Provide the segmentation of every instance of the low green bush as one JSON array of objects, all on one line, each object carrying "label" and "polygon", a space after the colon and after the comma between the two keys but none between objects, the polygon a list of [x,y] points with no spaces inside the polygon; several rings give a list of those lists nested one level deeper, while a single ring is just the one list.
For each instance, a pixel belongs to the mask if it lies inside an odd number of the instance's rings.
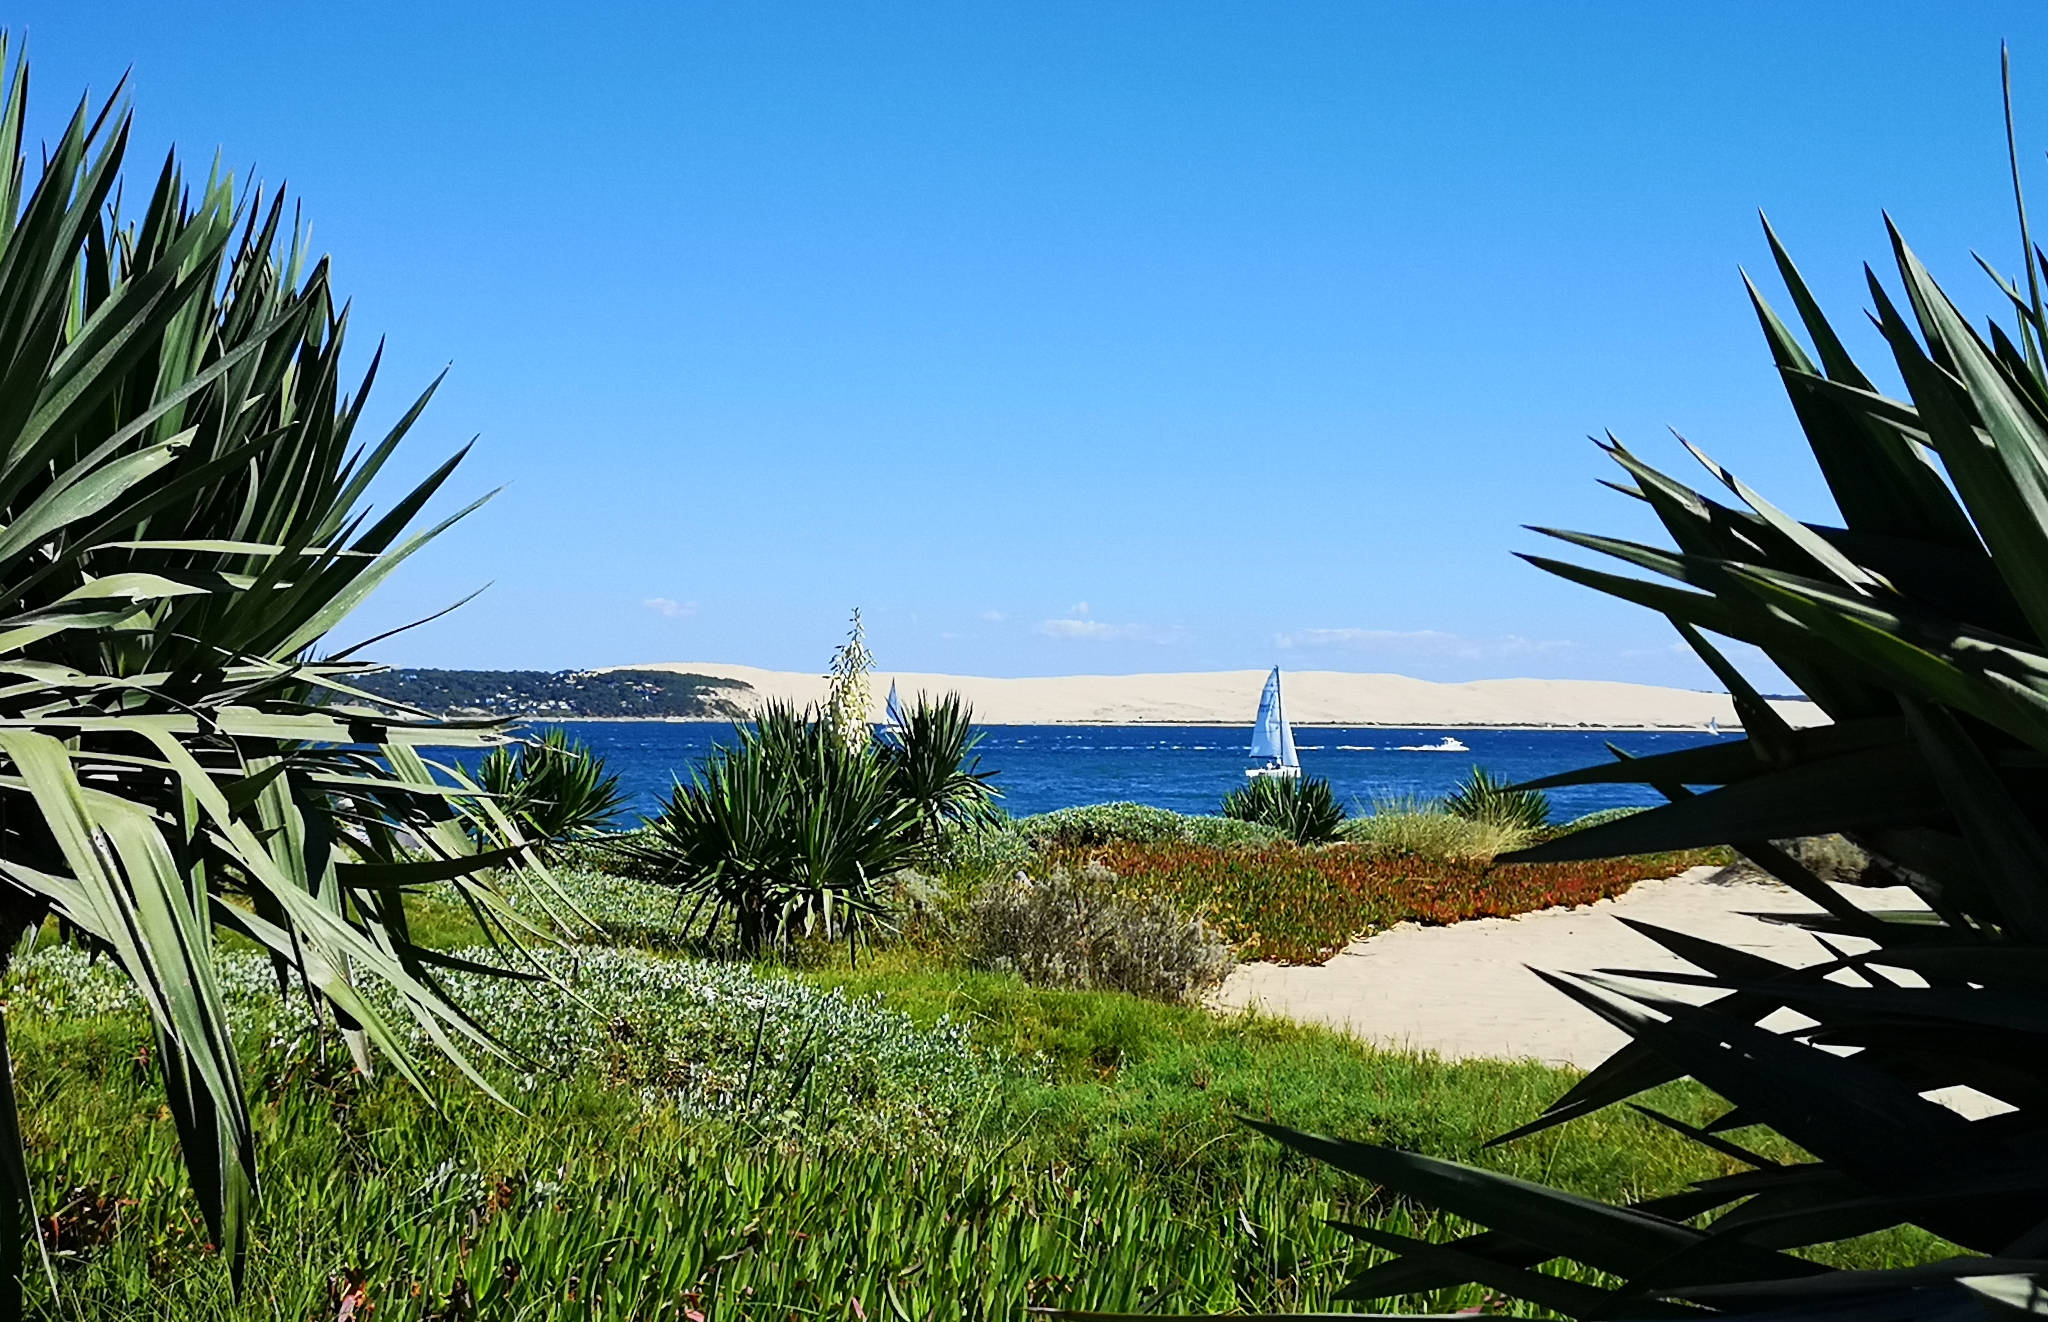
[{"label": "low green bush", "polygon": [[1315,777],[1293,778],[1266,776],[1252,779],[1245,785],[1226,794],[1220,807],[1223,818],[1256,823],[1277,829],[1299,844],[1323,843],[1336,838],[1345,816],[1326,779]]},{"label": "low green bush", "polygon": [[1260,823],[1220,817],[1192,816],[1134,802],[1114,802],[1068,808],[1018,819],[1016,829],[1031,843],[1040,847],[1076,848],[1116,843],[1143,844],[1185,842],[1217,847],[1262,846],[1286,839],[1284,832]]},{"label": "low green bush", "polygon": [[934,870],[950,877],[976,881],[991,876],[1007,876],[1032,867],[1038,857],[1030,840],[1006,817],[987,822],[949,822],[940,831],[932,863]]},{"label": "low green bush", "polygon": [[1188,1000],[1221,983],[1235,963],[1230,944],[1205,922],[1180,913],[1169,898],[1155,894],[1134,894],[1119,885],[1116,873],[1092,863],[1073,870],[1058,867],[1045,877],[995,877],[982,884],[967,901],[961,920],[971,963],[978,968],[1015,972],[1034,985],[1090,990],[1115,990],[1167,1001]]},{"label": "low green bush", "polygon": [[1594,810],[1571,820],[1558,829],[1560,834],[1583,830],[1620,820],[1644,811],[1641,807],[1624,806]]}]

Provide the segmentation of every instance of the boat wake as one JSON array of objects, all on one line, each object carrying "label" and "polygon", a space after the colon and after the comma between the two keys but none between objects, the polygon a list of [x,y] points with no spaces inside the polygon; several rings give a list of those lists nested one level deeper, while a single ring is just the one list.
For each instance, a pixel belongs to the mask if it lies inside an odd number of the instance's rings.
[{"label": "boat wake", "polygon": [[1430,752],[1469,752],[1469,747],[1453,736],[1446,736],[1436,744],[1426,745],[1398,746],[1395,751]]}]

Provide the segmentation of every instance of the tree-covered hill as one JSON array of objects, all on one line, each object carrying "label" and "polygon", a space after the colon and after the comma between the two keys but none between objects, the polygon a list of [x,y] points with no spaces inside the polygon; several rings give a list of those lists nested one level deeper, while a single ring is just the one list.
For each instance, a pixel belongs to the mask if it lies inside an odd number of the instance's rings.
[{"label": "tree-covered hill", "polygon": [[538,717],[728,718],[744,714],[740,698],[751,686],[737,680],[702,675],[653,671],[560,671],[399,668],[359,678],[357,685],[366,691],[436,713],[480,712]]}]

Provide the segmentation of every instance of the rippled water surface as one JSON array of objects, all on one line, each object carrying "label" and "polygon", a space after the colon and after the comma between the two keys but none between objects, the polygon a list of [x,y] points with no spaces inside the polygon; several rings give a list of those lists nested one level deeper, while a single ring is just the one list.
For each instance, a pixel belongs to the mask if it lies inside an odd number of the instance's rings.
[{"label": "rippled water surface", "polygon": [[[1243,783],[1249,732],[1246,727],[990,726],[980,748],[984,769],[995,769],[1006,807],[1015,816],[1120,798],[1190,813],[1214,812],[1223,793]],[[1441,796],[1476,765],[1517,781],[1609,759],[1608,741],[1637,756],[1713,741],[1705,731],[1672,732],[1553,730],[1492,730],[1296,728],[1297,742],[1305,773],[1328,778],[1342,801],[1360,811],[1376,799]],[[606,756],[632,795],[635,811],[652,812],[672,781],[731,733],[724,724],[577,722],[571,730]],[[1653,792],[1631,786],[1591,786],[1552,791],[1556,815],[1562,819],[1601,807],[1658,802]],[[1467,752],[1424,751],[1451,735],[1469,747]]]}]

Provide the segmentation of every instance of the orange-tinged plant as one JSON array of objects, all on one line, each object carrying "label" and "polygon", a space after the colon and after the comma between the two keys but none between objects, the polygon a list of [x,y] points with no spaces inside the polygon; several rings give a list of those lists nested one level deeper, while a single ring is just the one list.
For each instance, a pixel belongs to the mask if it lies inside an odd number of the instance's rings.
[{"label": "orange-tinged plant", "polygon": [[1579,905],[1618,895],[1641,878],[1670,874],[1709,858],[1703,852],[1558,864],[1487,865],[1390,856],[1364,846],[1341,845],[1311,851],[1287,846],[1231,850],[1170,842],[1149,844],[1121,843],[1053,852],[1051,861],[1074,869],[1095,861],[1116,873],[1131,891],[1171,897],[1183,911],[1206,919],[1232,941],[1242,959],[1305,963],[1325,961],[1354,939],[1404,921],[1444,925],[1476,917],[1511,916],[1551,907]]}]

